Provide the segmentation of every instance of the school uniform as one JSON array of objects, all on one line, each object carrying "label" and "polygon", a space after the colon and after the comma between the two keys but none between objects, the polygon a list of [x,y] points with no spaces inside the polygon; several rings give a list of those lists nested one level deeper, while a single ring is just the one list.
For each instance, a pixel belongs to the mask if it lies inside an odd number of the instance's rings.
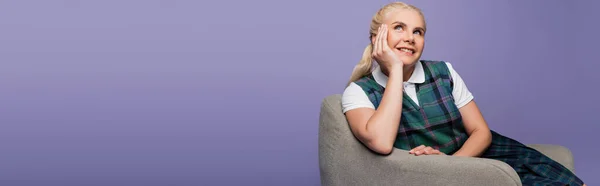
[{"label": "school uniform", "polygon": [[[402,111],[397,136],[394,143],[394,147],[405,150],[409,150],[421,145],[430,146],[446,154],[451,155],[460,149],[467,139],[468,135],[464,127],[459,109],[472,101],[474,97],[460,76],[453,68],[450,63],[442,61],[420,60],[415,66],[413,73],[409,79],[404,84]],[[584,183],[568,169],[534,149],[528,147],[517,141],[502,135],[492,130],[492,141],[481,157],[499,160],[508,164],[517,172],[521,179],[523,185],[580,185]],[[373,72],[350,84],[345,90],[342,96],[342,104],[343,112],[358,108],[371,108],[376,109],[380,104],[388,79],[378,66]]]}]

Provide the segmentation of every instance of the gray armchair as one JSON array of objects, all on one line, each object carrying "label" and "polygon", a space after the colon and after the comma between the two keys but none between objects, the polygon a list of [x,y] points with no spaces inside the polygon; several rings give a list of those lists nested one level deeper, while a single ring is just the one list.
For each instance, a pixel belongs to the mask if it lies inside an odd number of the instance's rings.
[{"label": "gray armchair", "polygon": [[[376,186],[393,185],[496,185],[502,186],[521,185],[520,179],[515,171],[506,163],[490,159],[433,155],[429,156],[419,156],[409,155],[407,151],[395,148],[391,154],[386,156],[377,154],[367,148],[356,139],[351,132],[341,107],[341,94],[327,96],[322,102],[319,123],[319,161],[321,181],[323,186],[378,185]],[[573,159],[570,150],[562,146],[552,145],[531,144],[530,147],[534,148],[570,169],[574,172]]]}]

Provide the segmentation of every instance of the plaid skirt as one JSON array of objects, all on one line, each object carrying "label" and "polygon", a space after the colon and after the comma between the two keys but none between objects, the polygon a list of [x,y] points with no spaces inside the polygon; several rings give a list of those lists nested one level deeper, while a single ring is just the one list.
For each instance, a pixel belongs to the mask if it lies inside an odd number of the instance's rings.
[{"label": "plaid skirt", "polygon": [[558,185],[581,186],[584,182],[567,168],[538,151],[523,144],[515,140],[502,135],[492,130],[492,140],[491,144],[481,157],[498,160],[506,163],[512,167],[516,171],[520,178],[523,185]]}]

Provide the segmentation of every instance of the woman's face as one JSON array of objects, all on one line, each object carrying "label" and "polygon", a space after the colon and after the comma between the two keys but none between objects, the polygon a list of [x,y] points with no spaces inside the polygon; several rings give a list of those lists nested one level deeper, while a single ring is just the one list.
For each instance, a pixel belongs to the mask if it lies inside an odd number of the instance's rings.
[{"label": "woman's face", "polygon": [[[422,16],[417,11],[408,9],[398,9],[387,14],[382,23],[388,25],[388,43],[390,48],[398,55],[400,60],[402,60],[405,65],[411,65],[417,62],[421,57],[424,46],[425,24]],[[372,37],[372,42],[374,43],[376,37]]]}]

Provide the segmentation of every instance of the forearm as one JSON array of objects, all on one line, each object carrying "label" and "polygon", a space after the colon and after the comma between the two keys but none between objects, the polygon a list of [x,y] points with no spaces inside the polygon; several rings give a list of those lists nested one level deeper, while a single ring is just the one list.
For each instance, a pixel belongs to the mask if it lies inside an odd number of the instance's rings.
[{"label": "forearm", "polygon": [[461,156],[476,157],[481,156],[490,144],[491,142],[491,134],[489,130],[475,130],[477,131],[473,131],[461,148],[456,152],[452,155],[455,156]]},{"label": "forearm", "polygon": [[391,70],[386,88],[383,94],[381,103],[373,115],[367,123],[366,130],[371,137],[371,142],[391,148],[397,134],[402,110],[403,87],[402,72],[402,68]]}]

